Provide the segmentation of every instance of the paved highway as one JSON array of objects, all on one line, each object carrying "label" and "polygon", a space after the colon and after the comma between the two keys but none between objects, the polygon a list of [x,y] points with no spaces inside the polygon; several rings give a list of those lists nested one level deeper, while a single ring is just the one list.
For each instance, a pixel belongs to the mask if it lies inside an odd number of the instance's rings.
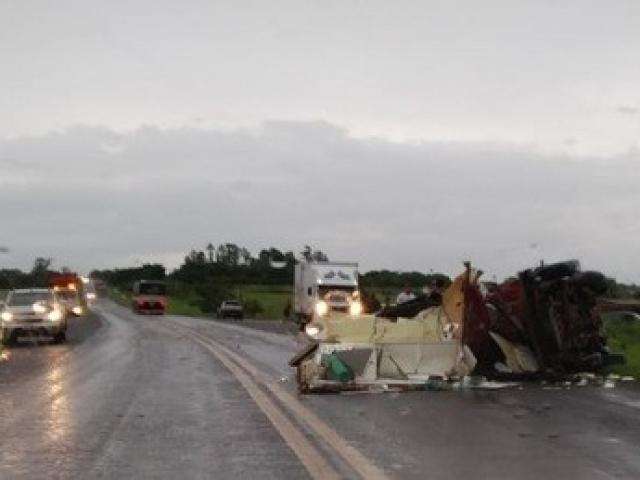
[{"label": "paved highway", "polygon": [[136,316],[117,304],[102,300],[91,315],[72,321],[67,345],[27,344],[7,348],[5,361],[0,362],[0,478],[355,478],[503,479],[576,478],[640,478],[640,388],[635,384],[620,385],[616,388],[580,387],[549,389],[535,384],[511,390],[298,396],[287,361],[299,347],[294,336],[201,319],[174,316],[158,317]]}]

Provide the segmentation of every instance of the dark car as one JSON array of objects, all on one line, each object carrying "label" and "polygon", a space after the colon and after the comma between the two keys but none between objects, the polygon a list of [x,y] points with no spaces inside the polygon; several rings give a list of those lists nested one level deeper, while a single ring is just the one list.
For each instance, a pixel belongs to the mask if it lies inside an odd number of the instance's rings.
[{"label": "dark car", "polygon": [[217,311],[217,316],[222,319],[231,318],[242,319],[244,315],[243,307],[238,301],[232,300],[228,300],[221,303]]}]

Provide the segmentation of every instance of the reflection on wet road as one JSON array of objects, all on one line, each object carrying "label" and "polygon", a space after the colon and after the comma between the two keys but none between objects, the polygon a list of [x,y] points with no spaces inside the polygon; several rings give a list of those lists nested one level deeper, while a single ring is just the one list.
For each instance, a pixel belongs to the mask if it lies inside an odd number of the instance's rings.
[{"label": "reflection on wet road", "polygon": [[[29,344],[9,348],[0,366],[0,478],[309,478],[311,471],[358,478],[350,467],[317,438],[312,428],[290,431],[274,428],[273,417],[255,403],[270,389],[261,386],[241,384],[216,355],[212,355],[207,337],[246,359],[287,393],[296,396],[286,361],[298,348],[294,337],[185,317],[139,317],[110,302],[101,302],[96,314],[73,321],[67,345]],[[536,386],[501,392],[417,392],[405,394],[330,395],[300,397],[297,402],[332,428],[337,440],[361,453],[364,471],[380,471],[392,478],[640,478],[640,391],[635,384],[610,390],[594,388],[546,390]],[[302,432],[309,443],[304,452],[294,451],[286,441]],[[288,412],[279,427],[290,419],[298,426],[304,423]],[[314,448],[327,461],[313,463]],[[185,331],[195,331],[200,343]]]},{"label": "reflection on wet road", "polygon": [[77,320],[84,323],[71,326],[68,345],[23,345],[10,348],[9,357],[0,367],[0,478],[209,478],[214,471],[221,478],[249,478],[259,471],[272,478],[306,478],[306,471],[229,372],[192,342],[159,329],[152,319],[106,314],[103,320],[96,316]]}]

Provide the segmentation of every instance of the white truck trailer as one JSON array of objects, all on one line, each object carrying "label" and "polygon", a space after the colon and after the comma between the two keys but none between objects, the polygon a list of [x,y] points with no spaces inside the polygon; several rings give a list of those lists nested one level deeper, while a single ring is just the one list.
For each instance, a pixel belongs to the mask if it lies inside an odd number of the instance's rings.
[{"label": "white truck trailer", "polygon": [[294,311],[297,321],[302,324],[306,324],[313,319],[314,315],[325,315],[330,311],[342,311],[347,312],[351,309],[359,308],[360,304],[358,300],[358,263],[318,262],[312,262],[302,261],[295,266],[294,291]]}]

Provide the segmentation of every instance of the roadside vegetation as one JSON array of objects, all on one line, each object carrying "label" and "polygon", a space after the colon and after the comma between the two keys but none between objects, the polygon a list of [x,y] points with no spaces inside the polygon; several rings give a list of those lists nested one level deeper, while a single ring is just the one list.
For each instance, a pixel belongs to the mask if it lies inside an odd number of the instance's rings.
[{"label": "roadside vegetation", "polygon": [[630,375],[640,380],[640,321],[630,319],[621,313],[615,312],[603,314],[604,325],[608,341],[608,345],[612,352],[621,352],[625,354],[626,360],[626,365],[615,366],[611,368],[611,372],[622,375]]}]

